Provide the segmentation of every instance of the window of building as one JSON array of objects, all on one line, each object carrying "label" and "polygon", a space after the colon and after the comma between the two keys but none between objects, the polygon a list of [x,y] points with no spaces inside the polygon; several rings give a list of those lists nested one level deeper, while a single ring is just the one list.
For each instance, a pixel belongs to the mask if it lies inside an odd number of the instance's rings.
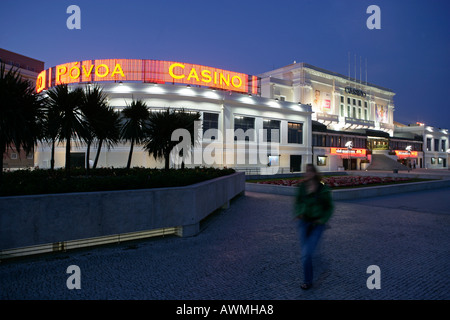
[{"label": "window of building", "polygon": [[352,99],[353,105],[356,105],[356,99]]},{"label": "window of building", "polygon": [[361,108],[358,108],[358,118],[361,119],[362,119],[362,112]]},{"label": "window of building", "polygon": [[443,164],[443,158],[438,158],[438,164]]},{"label": "window of building", "polygon": [[[218,122],[219,114],[215,113],[210,113],[204,112],[203,115],[203,133],[204,135],[206,131],[210,129],[213,129],[218,130]],[[217,138],[217,137],[212,135],[211,138],[213,140]]]},{"label": "window of building", "polygon": [[356,107],[353,107],[353,118],[356,118]]},{"label": "window of building", "polygon": [[368,113],[366,108],[364,111],[364,120],[368,120]]},{"label": "window of building", "polygon": [[302,123],[296,123],[288,122],[288,143],[293,143],[302,144],[303,142],[303,133],[302,129],[303,125]]},{"label": "window of building", "polygon": [[432,157],[431,160],[431,164],[436,164],[436,158]]},{"label": "window of building", "polygon": [[31,158],[32,160],[34,156],[33,153],[29,153],[31,154],[27,154],[26,157],[26,158],[30,160]]},{"label": "window of building", "polygon": [[439,151],[439,139],[434,139],[434,151]]},{"label": "window of building", "polygon": [[365,108],[367,108],[368,107],[367,102],[366,100],[364,103]]},{"label": "window of building", "polygon": [[[263,122],[263,129],[267,129],[266,134],[263,135],[263,141],[266,142],[280,142],[280,121],[278,120],[266,120],[266,118]],[[275,129],[276,130],[278,131],[276,133]]]},{"label": "window of building", "polygon": [[441,140],[441,151],[444,152],[446,151],[446,140]]},{"label": "window of building", "polygon": [[341,105],[340,108],[340,116],[344,117],[345,115],[345,110],[344,105]]},{"label": "window of building", "polygon": [[349,108],[351,108],[348,104],[347,109],[347,117],[351,117],[351,112],[350,111],[351,109]]},{"label": "window of building", "polygon": [[313,146],[325,146],[325,135],[313,134]]},{"label": "window of building", "polygon": [[234,120],[235,140],[239,140],[254,141],[254,127],[255,119],[251,117],[235,116]]},{"label": "window of building", "polygon": [[11,159],[18,159],[18,154],[16,153],[11,153],[11,157],[10,155]]},{"label": "window of building", "polygon": [[350,104],[351,103],[351,99],[349,98],[347,98],[347,103]]},{"label": "window of building", "polygon": [[340,98],[340,102],[343,103],[344,103],[344,96],[341,96]]},{"label": "window of building", "polygon": [[427,147],[426,145],[427,151],[431,151],[431,138],[427,138]]},{"label": "window of building", "polygon": [[361,107],[361,100],[358,100],[358,106]]},{"label": "window of building", "polygon": [[317,156],[317,166],[326,166],[327,158],[326,156]]}]

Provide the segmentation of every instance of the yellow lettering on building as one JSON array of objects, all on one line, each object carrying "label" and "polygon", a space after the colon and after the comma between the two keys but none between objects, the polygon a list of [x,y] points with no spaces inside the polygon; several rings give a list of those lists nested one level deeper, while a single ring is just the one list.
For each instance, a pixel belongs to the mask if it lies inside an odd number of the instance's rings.
[{"label": "yellow lettering on building", "polygon": [[202,78],[202,82],[209,83],[212,81],[211,72],[208,70],[204,70],[201,72]]},{"label": "yellow lettering on building", "polygon": [[226,79],[225,77],[221,72],[220,74],[220,84],[222,85],[224,81],[227,86],[230,86],[230,77],[228,74]]},{"label": "yellow lettering on building", "polygon": [[88,72],[86,69],[86,66],[84,65],[83,64],[82,68],[85,76],[88,77],[90,76],[94,67],[94,65],[91,65]]},{"label": "yellow lettering on building", "polygon": [[188,82],[193,76],[198,82],[199,80],[196,70],[193,68],[192,68],[187,78]]},{"label": "yellow lettering on building", "polygon": [[[95,70],[95,72],[96,76],[101,77],[106,77],[108,75],[109,71],[109,67],[105,64],[100,64],[102,65],[97,66]],[[105,72],[102,74],[100,74],[99,70],[101,67],[105,68]]]},{"label": "yellow lettering on building", "polygon": [[[231,84],[236,88],[237,88],[241,87],[242,83],[242,81],[240,77],[238,76],[233,76],[231,80]],[[235,79],[239,80],[238,81],[238,84],[235,84]]]},{"label": "yellow lettering on building", "polygon": [[[56,72],[56,80],[57,82],[61,82],[61,75],[65,74],[67,71],[67,67],[64,65],[60,66],[58,66]],[[63,70],[65,71],[62,71]]]},{"label": "yellow lettering on building", "polygon": [[126,77],[125,76],[120,64],[116,64],[116,65],[111,75],[112,76],[113,76],[117,73],[121,75],[122,77]]},{"label": "yellow lettering on building", "polygon": [[[81,73],[81,71],[79,67],[77,66],[78,62],[76,62],[74,66],[70,68],[69,73],[69,77],[73,79],[75,79],[79,78],[79,77]],[[76,73],[76,75],[73,75],[73,71],[77,72]]]},{"label": "yellow lettering on building", "polygon": [[[187,75],[187,69],[185,72],[186,65],[179,63],[174,63],[169,66],[169,75],[174,79],[178,80],[185,79],[185,81],[192,81],[201,82],[215,86],[228,87],[233,87],[238,89],[242,89],[243,81],[241,76],[234,73],[230,73],[226,71],[214,71],[207,69],[200,70],[206,67],[198,66],[192,66]],[[184,69],[180,72],[175,72],[177,67],[178,68]]]},{"label": "yellow lettering on building", "polygon": [[186,76],[184,74],[180,75],[178,75],[174,74],[173,70],[175,67],[179,67],[183,69],[186,67],[182,64],[178,63],[173,63],[175,64],[170,65],[169,69],[169,73],[172,78],[177,79],[182,79]]}]

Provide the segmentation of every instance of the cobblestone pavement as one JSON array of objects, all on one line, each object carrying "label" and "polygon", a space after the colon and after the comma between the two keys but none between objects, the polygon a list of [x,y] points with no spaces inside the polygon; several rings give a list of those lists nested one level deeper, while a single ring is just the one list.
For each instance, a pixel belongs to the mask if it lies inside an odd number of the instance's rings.
[{"label": "cobblestone pavement", "polygon": [[[336,210],[323,237],[315,262],[315,286],[307,291],[300,290],[302,277],[297,230],[291,216],[293,197],[246,192],[245,196],[236,198],[228,209],[219,211],[206,221],[200,234],[191,238],[165,237],[10,261],[0,263],[0,300],[21,299],[125,299],[176,300],[304,300],[326,299],[337,300],[402,299],[446,300],[450,298],[450,188],[442,190],[425,191],[374,198],[336,202]],[[81,272],[81,289],[69,290],[65,284],[69,276],[65,271],[69,265],[77,265]],[[369,290],[366,284],[368,278],[367,267],[376,264],[381,270],[381,288]]]}]

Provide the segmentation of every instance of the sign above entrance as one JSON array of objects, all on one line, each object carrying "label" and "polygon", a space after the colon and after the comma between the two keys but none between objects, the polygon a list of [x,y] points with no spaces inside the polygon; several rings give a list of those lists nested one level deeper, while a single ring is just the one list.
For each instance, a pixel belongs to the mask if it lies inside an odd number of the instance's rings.
[{"label": "sign above entrance", "polygon": [[397,150],[396,150],[394,150],[395,153],[398,158],[407,158],[411,157],[412,158],[417,158],[418,156],[418,152],[416,151]]},{"label": "sign above entrance", "polygon": [[82,83],[112,81],[116,82],[137,81],[148,83],[157,83],[188,84],[258,95],[260,87],[260,78],[256,76],[200,65],[168,61],[136,59],[103,59],[101,60],[89,60],[72,62],[59,65],[48,69],[41,72],[38,76],[36,84],[36,91],[39,92],[60,84]]},{"label": "sign above entrance", "polygon": [[366,156],[366,149],[354,148],[350,149],[346,148],[330,148],[330,154],[337,155],[349,156],[364,157]]}]

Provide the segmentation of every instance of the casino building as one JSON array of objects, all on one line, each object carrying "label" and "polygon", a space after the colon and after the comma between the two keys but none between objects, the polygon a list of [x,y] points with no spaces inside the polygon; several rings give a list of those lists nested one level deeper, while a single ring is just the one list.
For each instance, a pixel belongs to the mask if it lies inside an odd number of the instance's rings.
[{"label": "casino building", "polygon": [[[410,167],[424,167],[435,158],[436,167],[447,168],[441,148],[448,149],[448,131],[439,136],[439,151],[434,157],[422,149],[427,134],[413,132],[394,126],[394,92],[389,89],[303,63],[295,63],[255,76],[211,67],[180,62],[134,59],[103,59],[71,62],[53,67],[43,71],[38,75],[36,87],[38,93],[65,82],[71,86],[84,86],[99,82],[108,96],[108,103],[118,112],[130,104],[133,99],[142,99],[153,112],[169,108],[200,112],[199,140],[189,157],[184,159],[186,166],[204,165],[222,167],[231,167],[251,173],[266,174],[304,171],[305,165],[311,162],[315,163],[321,171],[354,170],[377,170],[406,169]],[[99,166],[125,167],[130,146],[124,143],[100,152]],[[139,146],[134,152],[132,166],[161,167],[163,162],[157,161]],[[35,165],[44,168],[49,167],[50,157],[50,146],[42,144],[35,149]],[[79,161],[79,166],[84,166],[86,147],[80,143],[72,149],[73,162]],[[55,151],[55,167],[64,167],[65,146],[61,143]],[[172,165],[176,167],[181,163],[174,155]]]}]

